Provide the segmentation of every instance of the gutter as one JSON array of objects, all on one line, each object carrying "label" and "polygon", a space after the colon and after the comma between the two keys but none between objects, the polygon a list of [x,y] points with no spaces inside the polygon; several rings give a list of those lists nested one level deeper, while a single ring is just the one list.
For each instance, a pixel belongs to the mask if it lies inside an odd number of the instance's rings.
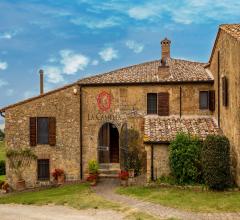
[{"label": "gutter", "polygon": [[214,80],[201,80],[197,81],[171,81],[153,82],[140,82],[118,83],[91,83],[85,84],[80,82],[78,83],[80,86],[89,87],[108,86],[126,86],[147,85],[171,85],[188,84],[197,84],[201,83],[206,84],[213,84],[214,82]]},{"label": "gutter", "polygon": [[3,112],[0,112],[0,115],[4,118],[5,118],[5,114],[4,116]]}]

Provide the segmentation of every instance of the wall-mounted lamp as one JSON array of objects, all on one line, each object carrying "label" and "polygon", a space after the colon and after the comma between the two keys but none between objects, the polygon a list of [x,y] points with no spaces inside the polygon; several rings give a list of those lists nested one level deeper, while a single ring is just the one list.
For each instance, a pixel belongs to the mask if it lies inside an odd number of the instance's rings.
[{"label": "wall-mounted lamp", "polygon": [[74,88],[73,91],[74,94],[76,95],[78,91],[77,88]]}]

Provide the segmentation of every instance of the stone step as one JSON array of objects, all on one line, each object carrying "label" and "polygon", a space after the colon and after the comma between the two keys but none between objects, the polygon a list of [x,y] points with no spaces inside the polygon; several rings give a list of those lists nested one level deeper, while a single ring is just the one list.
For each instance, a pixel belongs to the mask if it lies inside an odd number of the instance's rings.
[{"label": "stone step", "polygon": [[99,164],[100,169],[116,169],[120,170],[120,163],[103,163]]},{"label": "stone step", "polygon": [[117,174],[118,175],[120,171],[120,169],[99,169],[99,173],[102,174]]},{"label": "stone step", "polygon": [[118,174],[108,174],[100,173],[99,176],[101,178],[118,178]]}]

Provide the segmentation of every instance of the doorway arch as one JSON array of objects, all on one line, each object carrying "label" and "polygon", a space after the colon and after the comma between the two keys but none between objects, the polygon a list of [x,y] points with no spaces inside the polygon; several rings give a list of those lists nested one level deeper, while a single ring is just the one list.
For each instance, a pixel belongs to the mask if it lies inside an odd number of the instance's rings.
[{"label": "doorway arch", "polygon": [[100,127],[98,135],[98,159],[99,163],[119,163],[119,132],[116,126],[112,123],[105,123]]}]

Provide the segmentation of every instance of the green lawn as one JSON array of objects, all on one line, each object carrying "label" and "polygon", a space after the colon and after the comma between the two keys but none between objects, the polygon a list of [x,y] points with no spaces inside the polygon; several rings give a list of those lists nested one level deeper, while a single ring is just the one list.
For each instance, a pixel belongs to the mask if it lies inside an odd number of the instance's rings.
[{"label": "green lawn", "polygon": [[0,204],[14,203],[19,204],[32,204],[43,205],[48,204],[65,205],[65,204],[78,209],[93,208],[104,208],[117,209],[119,206],[113,203],[104,200],[100,197],[93,193],[87,184],[76,184],[72,185],[68,185],[60,187],[43,190],[35,192],[25,192],[17,193],[0,198]]},{"label": "green lawn", "polygon": [[77,209],[110,209],[122,212],[126,219],[131,220],[158,220],[151,215],[141,212],[136,212],[136,210],[130,209],[117,204],[106,200],[97,195],[89,188],[88,184],[75,184],[73,185],[68,185],[56,188],[48,189],[43,190],[34,192],[21,192],[8,195],[0,198],[0,204],[12,204],[10,203],[20,204],[31,205],[29,204],[42,205],[52,204],[59,205],[67,205]]},{"label": "green lawn", "polygon": [[5,175],[0,175],[0,181],[4,181],[5,179]]},{"label": "green lawn", "polygon": [[143,187],[129,187],[125,188],[119,188],[116,193],[132,196],[140,199],[167,206],[181,209],[194,211],[199,212],[240,212],[240,192],[203,192],[173,188],[165,188]]},{"label": "green lawn", "polygon": [[0,141],[0,160],[5,160],[5,146],[3,141]]}]

